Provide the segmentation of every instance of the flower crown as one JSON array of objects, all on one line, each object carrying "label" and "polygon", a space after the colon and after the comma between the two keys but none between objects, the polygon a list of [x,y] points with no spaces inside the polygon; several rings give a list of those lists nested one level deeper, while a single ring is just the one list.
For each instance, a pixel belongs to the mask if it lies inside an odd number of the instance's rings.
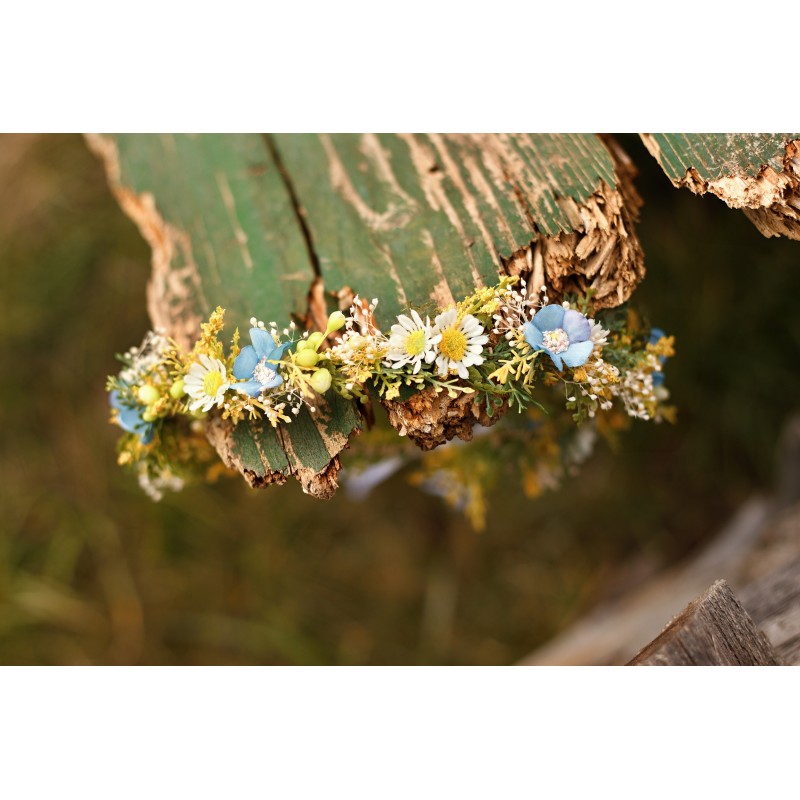
[{"label": "flower crown", "polygon": [[658,329],[646,330],[633,313],[620,309],[605,312],[602,321],[589,317],[591,296],[550,304],[544,286],[539,293],[529,292],[524,280],[506,276],[495,287],[481,288],[457,304],[427,317],[415,310],[399,315],[387,334],[377,327],[374,314],[378,301],[355,298],[347,315],[338,310],[329,316],[325,332],[302,332],[293,321],[284,329],[251,318],[248,344],[241,346],[237,328],[227,351],[220,338],[224,325],[224,310],[218,307],[201,327],[201,335],[188,353],[161,333],[149,332],[140,346],[119,357],[124,368],[108,381],[113,422],[126,431],[118,445],[119,463],[136,466],[143,487],[157,500],[165,489],[180,489],[190,477],[212,478],[224,470],[203,432],[207,416],[218,415],[236,425],[245,420],[264,420],[276,428],[290,424],[303,407],[316,416],[322,395],[330,392],[365,404],[374,393],[386,406],[411,393],[427,390],[453,398],[468,395],[491,416],[502,406],[524,413],[532,409],[545,410],[541,402],[548,387],[561,387],[564,410],[576,427],[618,407],[629,417],[658,421],[672,416],[663,382],[662,364],[673,354],[673,339]]}]

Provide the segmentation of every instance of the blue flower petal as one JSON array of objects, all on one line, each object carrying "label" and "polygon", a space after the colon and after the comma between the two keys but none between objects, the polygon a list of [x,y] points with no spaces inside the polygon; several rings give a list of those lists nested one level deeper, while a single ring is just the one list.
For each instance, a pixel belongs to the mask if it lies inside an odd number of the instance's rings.
[{"label": "blue flower petal", "polygon": [[590,340],[571,344],[567,350],[563,354],[563,359],[567,366],[574,368],[583,365],[587,360],[591,354],[595,344]]},{"label": "blue flower petal", "polygon": [[[659,328],[652,328],[649,340],[649,344],[655,344],[662,338],[666,337],[666,332]],[[659,356],[659,360],[662,366],[666,363],[667,357],[663,356]],[[654,385],[660,385],[663,381],[663,375],[659,384],[655,384],[655,373],[654,376]]]},{"label": "blue flower petal", "polygon": [[551,304],[543,308],[535,313],[532,322],[540,331],[544,332],[562,327],[564,315],[564,310],[561,305]]},{"label": "blue flower petal", "polygon": [[264,329],[256,328],[250,328],[250,337],[259,360],[264,357],[271,359],[273,353],[276,349],[275,341],[270,333]]},{"label": "blue flower petal", "polygon": [[255,380],[249,380],[242,383],[237,383],[233,385],[233,388],[239,391],[254,397],[261,393],[261,384]]},{"label": "blue flower petal", "polygon": [[142,412],[141,407],[137,408],[131,407],[120,407],[118,418],[119,425],[127,432],[136,434],[140,437],[142,444],[149,444],[152,440],[154,432],[154,424],[143,421],[141,416]]},{"label": "blue flower petal", "polygon": [[132,433],[137,433],[145,424],[141,417],[141,410],[133,407],[120,407],[118,418],[120,426],[125,430]]},{"label": "blue flower petal", "polygon": [[554,364],[560,372],[563,368],[562,359],[560,354],[555,354],[545,348],[543,348],[545,352],[549,355]]},{"label": "blue flower petal", "polygon": [[578,311],[570,309],[565,311],[562,326],[568,335],[571,343],[583,342],[589,339],[591,334],[591,327],[586,317]]},{"label": "blue flower petal", "polygon": [[528,322],[523,327],[523,331],[525,339],[534,350],[538,350],[542,349],[543,337],[542,333],[532,322]]},{"label": "blue flower petal", "polygon": [[249,345],[243,347],[238,356],[236,357],[233,368],[233,373],[236,378],[242,379],[251,377],[259,359],[253,346]]},{"label": "blue flower petal", "polygon": [[273,348],[272,352],[267,359],[270,361],[278,361],[281,359],[287,348],[291,346],[292,342],[285,342]]}]

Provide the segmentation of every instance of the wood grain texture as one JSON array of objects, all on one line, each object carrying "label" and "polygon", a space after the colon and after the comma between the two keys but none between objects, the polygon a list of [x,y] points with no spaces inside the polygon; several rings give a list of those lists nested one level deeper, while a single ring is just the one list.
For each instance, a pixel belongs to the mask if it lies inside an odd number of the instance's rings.
[{"label": "wood grain texture", "polygon": [[732,134],[643,134],[641,139],[675,186],[685,187],[698,194],[712,193],[734,208],[741,208],[762,234],[768,237],[781,235],[800,240],[800,133],[770,134]]},{"label": "wood grain texture", "polygon": [[629,666],[778,666],[780,662],[764,634],[759,630],[735,597],[725,581],[717,581],[702,595],[691,603],[679,616],[672,620],[662,633],[631,660]]},{"label": "wood grain texture", "polygon": [[337,134],[271,135],[309,230],[326,288],[337,293],[347,287],[364,297],[381,299],[375,319],[384,327],[411,305],[425,312],[453,302],[481,285],[491,285],[505,272],[534,274],[536,286],[546,282],[553,296],[595,289],[597,307],[615,306],[627,299],[644,274],[643,257],[633,228],[640,202],[632,188],[630,170],[617,170],[618,151],[594,135],[506,134]]},{"label": "wood grain texture", "polygon": [[740,594],[741,603],[753,620],[764,632],[778,656],[785,664],[800,665],[800,559],[796,559],[746,587]]}]

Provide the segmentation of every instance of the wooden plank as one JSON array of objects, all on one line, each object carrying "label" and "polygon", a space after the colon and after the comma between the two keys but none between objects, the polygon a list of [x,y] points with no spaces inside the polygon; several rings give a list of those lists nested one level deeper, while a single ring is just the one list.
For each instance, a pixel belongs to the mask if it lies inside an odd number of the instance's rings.
[{"label": "wooden plank", "polygon": [[694,168],[703,180],[710,181],[736,174],[754,178],[766,164],[778,173],[783,169],[783,159],[786,143],[799,136],[789,133],[767,134],[704,133],[699,134],[661,133],[645,135],[643,140],[659,153],[658,160],[668,177],[675,183],[683,179],[687,169]]},{"label": "wooden plank", "polygon": [[[188,349],[199,334],[199,326],[217,305],[225,306],[230,335],[235,326],[246,332],[251,316],[283,325],[307,312],[309,292],[318,272],[290,191],[263,135],[98,135],[87,137],[91,148],[103,159],[111,187],[124,210],[136,223],[153,250],[148,306],[154,327],[160,327]],[[336,487],[337,456],[363,425],[357,405],[337,397],[319,402],[320,413],[312,418],[304,408],[294,423],[276,431],[268,425],[211,426],[208,433],[224,460],[239,470],[252,486],[283,482],[289,474],[297,478],[308,493],[327,498]]]},{"label": "wooden plank", "polygon": [[782,235],[800,240],[800,133],[760,134],[756,133],[696,134],[662,134],[641,134],[643,142],[675,186],[685,187],[698,194],[712,193],[734,208],[740,208],[766,237]]},{"label": "wooden plank", "polygon": [[384,328],[394,322],[394,316],[412,306],[424,312],[453,302],[479,286],[496,283],[499,274],[532,266],[531,243],[539,244],[544,268],[537,281],[547,281],[552,293],[595,289],[599,307],[617,305],[626,299],[643,275],[642,255],[632,227],[639,206],[634,192],[623,199],[622,177],[607,146],[596,135],[508,134],[409,134],[313,135],[277,134],[270,137],[305,220],[326,288],[333,293],[348,287],[363,297],[380,299],[376,320]]},{"label": "wooden plank", "polygon": [[109,178],[125,211],[135,220],[154,250],[149,307],[154,324],[161,324],[188,344],[197,334],[197,326],[218,304],[226,308],[228,321],[246,329],[250,316],[287,323],[291,313],[305,312],[307,293],[316,275],[291,197],[261,135],[153,135],[125,134],[90,138],[94,150],[103,156]]},{"label": "wooden plank", "polygon": [[778,656],[785,664],[800,665],[800,557],[747,586],[740,594],[741,603],[753,620],[764,632]]},{"label": "wooden plank", "polygon": [[715,583],[671,622],[660,635],[636,655],[628,665],[651,666],[699,666],[722,665],[751,666],[776,666],[780,663],[769,642],[734,596],[726,582],[721,580]]},{"label": "wooden plank", "polygon": [[[712,540],[689,560],[662,571],[638,578],[636,586],[628,592],[590,611],[564,631],[529,655],[522,663],[534,665],[619,665],[627,663],[633,654],[662,631],[665,621],[675,616],[722,574],[738,588],[743,565],[758,546],[770,519],[771,507],[764,497],[755,497],[748,501]],[[647,568],[647,562],[640,562],[640,568]]]},{"label": "wooden plank", "polygon": [[[148,304],[153,323],[188,348],[197,336],[200,324],[218,304],[226,308],[228,324],[245,329],[251,316],[285,325],[293,315],[319,327],[334,303],[355,293],[380,300],[376,321],[386,330],[409,305],[427,313],[471,293],[476,286],[496,284],[499,274],[525,272],[536,287],[547,282],[551,299],[592,289],[596,308],[624,303],[644,274],[643,257],[633,228],[639,202],[617,146],[590,134],[373,135],[122,135],[89,135],[89,145],[103,159],[113,192],[153,248]],[[280,481],[289,471],[313,494],[327,494],[335,481],[328,468],[362,422],[357,406],[330,401],[322,413],[271,432],[261,425],[245,426],[233,438],[216,428],[210,432],[222,455],[258,485]],[[327,474],[318,488],[307,479],[309,470]]]}]

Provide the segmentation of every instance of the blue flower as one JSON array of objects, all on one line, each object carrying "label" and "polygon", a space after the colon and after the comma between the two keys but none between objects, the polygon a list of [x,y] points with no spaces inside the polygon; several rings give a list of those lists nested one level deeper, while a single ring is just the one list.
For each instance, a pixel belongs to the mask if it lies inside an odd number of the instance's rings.
[{"label": "blue flower", "polygon": [[232,385],[236,390],[254,397],[266,390],[274,388],[282,384],[283,379],[277,370],[277,365],[286,349],[290,346],[290,342],[276,345],[271,334],[265,330],[255,327],[250,329],[250,337],[253,345],[244,346],[235,360],[233,368],[233,373],[236,378],[245,382]]},{"label": "blue flower", "polygon": [[128,432],[137,434],[140,438],[142,445],[148,445],[152,440],[154,432],[154,424],[150,422],[145,422],[142,418],[142,413],[145,407],[137,404],[133,406],[122,403],[118,390],[111,390],[109,399],[110,405],[118,412],[117,421],[121,428]]},{"label": "blue flower", "polygon": [[542,350],[549,355],[557,369],[563,369],[563,364],[573,368],[583,365],[589,357],[594,347],[594,343],[591,339],[591,327],[586,317],[578,311],[565,309],[560,305],[552,304],[544,307],[533,315],[533,319],[522,327],[527,343],[536,351]]},{"label": "blue flower", "polygon": [[[666,333],[661,328],[652,328],[649,340],[649,344],[656,344],[660,339],[665,337]],[[653,387],[658,387],[663,385],[665,378],[663,371],[659,372],[654,372],[652,376]],[[668,357],[660,356],[659,360],[662,366],[666,363]]]}]

